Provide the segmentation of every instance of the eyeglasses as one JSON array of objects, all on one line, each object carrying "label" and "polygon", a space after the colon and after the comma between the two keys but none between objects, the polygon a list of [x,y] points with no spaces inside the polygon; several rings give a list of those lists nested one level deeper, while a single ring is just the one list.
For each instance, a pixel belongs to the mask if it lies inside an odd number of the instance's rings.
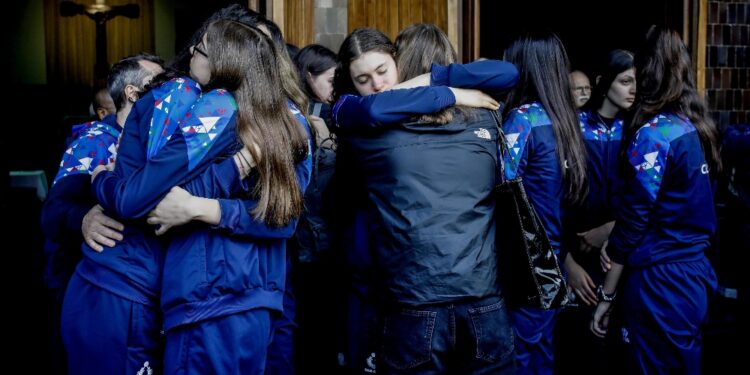
[{"label": "eyeglasses", "polygon": [[208,58],[208,56],[206,52],[201,49],[196,45],[194,46],[192,46],[193,51],[193,55],[196,51],[197,52],[202,55],[206,58]]},{"label": "eyeglasses", "polygon": [[590,93],[592,89],[591,86],[579,86],[581,87],[577,87],[573,88],[573,91],[578,91],[582,93]]}]

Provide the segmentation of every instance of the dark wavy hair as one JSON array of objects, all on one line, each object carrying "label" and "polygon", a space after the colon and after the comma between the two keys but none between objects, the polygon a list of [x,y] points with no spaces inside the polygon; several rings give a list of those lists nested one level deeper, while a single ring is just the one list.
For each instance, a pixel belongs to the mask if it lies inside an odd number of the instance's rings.
[{"label": "dark wavy hair", "polygon": [[395,46],[387,36],[378,30],[370,28],[358,28],[351,32],[344,40],[339,50],[337,67],[334,78],[334,101],[345,94],[358,94],[353,82],[350,72],[350,63],[355,60],[365,53],[374,51],[389,54],[395,58],[396,50]]},{"label": "dark wavy hair", "polygon": [[697,90],[689,53],[678,33],[666,28],[653,26],[647,34],[645,41],[635,56],[637,90],[631,118],[625,129],[622,152],[625,153],[637,130],[655,116],[663,112],[673,112],[690,120],[696,129],[701,141],[704,154],[712,174],[721,171],[718,130],[709,116],[707,107]]},{"label": "dark wavy hair", "polygon": [[518,67],[520,76],[519,84],[509,93],[505,103],[504,115],[522,105],[537,101],[541,102],[551,121],[556,141],[556,150],[565,183],[565,196],[570,203],[578,203],[584,199],[588,190],[586,170],[586,152],[569,84],[568,74],[569,70],[569,62],[567,54],[561,41],[553,32],[536,32],[527,34],[512,42],[504,52],[505,59]]},{"label": "dark wavy hair", "polygon": [[601,107],[608,92],[617,75],[625,71],[634,67],[634,56],[632,52],[620,49],[617,49],[610,52],[597,74],[593,90],[590,98],[586,103],[583,108],[595,111]]}]

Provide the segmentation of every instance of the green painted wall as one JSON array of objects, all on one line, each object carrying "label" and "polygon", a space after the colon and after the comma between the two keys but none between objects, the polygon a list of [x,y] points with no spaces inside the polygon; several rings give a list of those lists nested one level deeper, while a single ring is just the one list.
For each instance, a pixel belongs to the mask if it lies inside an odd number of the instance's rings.
[{"label": "green painted wall", "polygon": [[15,21],[11,21],[11,42],[12,66],[11,83],[22,84],[43,84],[47,83],[43,6],[43,0],[30,0],[22,4],[15,5],[17,15],[11,16]]},{"label": "green painted wall", "polygon": [[174,58],[175,52],[175,29],[174,12],[175,0],[154,0],[154,7],[155,53],[168,62]]}]

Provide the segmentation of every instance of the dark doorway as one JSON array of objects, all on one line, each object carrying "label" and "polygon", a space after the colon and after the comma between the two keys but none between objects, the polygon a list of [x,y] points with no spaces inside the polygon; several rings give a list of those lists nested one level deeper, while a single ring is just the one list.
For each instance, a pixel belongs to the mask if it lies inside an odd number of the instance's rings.
[{"label": "dark doorway", "polygon": [[236,3],[245,5],[248,3],[235,0],[215,0],[211,1],[199,0],[188,0],[186,1],[179,1],[174,3],[175,33],[176,37],[175,44],[175,53],[178,53],[189,41],[193,34],[202,24],[206,19],[216,11],[229,5]]},{"label": "dark doorway", "polygon": [[652,24],[665,25],[680,32],[683,30],[683,0],[576,1],[561,1],[527,0],[506,2],[482,0],[480,4],[480,53],[483,58],[501,58],[504,49],[513,39],[525,31],[550,30],[554,32],[562,39],[571,61],[572,68],[582,70],[590,75],[599,63],[610,50],[618,48],[634,51]]}]

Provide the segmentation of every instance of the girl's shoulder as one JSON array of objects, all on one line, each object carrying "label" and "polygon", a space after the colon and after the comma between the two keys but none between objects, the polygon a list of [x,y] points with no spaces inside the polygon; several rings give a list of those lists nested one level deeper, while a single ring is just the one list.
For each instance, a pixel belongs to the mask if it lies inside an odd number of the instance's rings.
[{"label": "girl's shoulder", "polygon": [[525,104],[511,110],[508,114],[507,122],[514,124],[525,124],[530,127],[534,127],[547,125],[551,125],[551,122],[542,104],[537,102],[534,102]]},{"label": "girl's shoulder", "polygon": [[637,139],[648,139],[654,141],[664,142],[668,143],[689,133],[695,132],[696,130],[692,122],[683,116],[669,112],[658,114],[641,126],[636,133]]},{"label": "girl's shoulder", "polygon": [[197,82],[188,77],[175,77],[165,82],[156,88],[148,92],[155,98],[164,99],[174,95],[181,95],[197,97],[201,95],[201,87]]},{"label": "girl's shoulder", "polygon": [[192,111],[196,114],[200,114],[211,113],[215,115],[217,114],[223,116],[228,112],[236,112],[238,108],[235,98],[230,92],[224,89],[214,89],[210,91],[202,93],[199,99],[196,101]]}]

